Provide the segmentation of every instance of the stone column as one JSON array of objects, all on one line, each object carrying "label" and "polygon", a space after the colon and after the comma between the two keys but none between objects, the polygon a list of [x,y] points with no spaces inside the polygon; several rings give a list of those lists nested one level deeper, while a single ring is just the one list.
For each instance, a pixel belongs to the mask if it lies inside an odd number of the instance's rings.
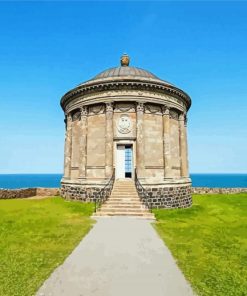
[{"label": "stone column", "polygon": [[105,174],[106,178],[111,178],[113,171],[113,103],[111,102],[107,103],[106,104],[106,132],[105,151]]},{"label": "stone column", "polygon": [[164,167],[164,175],[165,179],[168,178],[172,178],[171,160],[171,156],[170,137],[170,108],[166,106],[164,106],[163,109],[163,147]]},{"label": "stone column", "polygon": [[87,111],[87,107],[82,105],[81,110],[80,130],[79,135],[79,179],[85,179],[86,177],[86,172],[87,152]]},{"label": "stone column", "polygon": [[187,115],[185,115],[184,124],[184,136],[185,140],[186,154],[186,165],[187,173],[187,177],[189,177],[189,169],[188,154],[188,146],[187,131]]},{"label": "stone column", "polygon": [[144,104],[140,102],[137,105],[137,115],[136,113],[137,118],[137,122],[136,127],[137,125],[136,150],[136,162],[137,172],[138,178],[144,178],[145,176],[145,156],[144,129]]},{"label": "stone column", "polygon": [[185,120],[185,116],[183,113],[179,115],[179,142],[180,160],[180,173],[181,177],[188,177],[187,160],[187,146],[186,139]]},{"label": "stone column", "polygon": [[72,117],[70,113],[66,116],[66,132],[65,139],[64,164],[64,178],[69,179],[70,177],[71,167],[71,163],[72,145]]}]

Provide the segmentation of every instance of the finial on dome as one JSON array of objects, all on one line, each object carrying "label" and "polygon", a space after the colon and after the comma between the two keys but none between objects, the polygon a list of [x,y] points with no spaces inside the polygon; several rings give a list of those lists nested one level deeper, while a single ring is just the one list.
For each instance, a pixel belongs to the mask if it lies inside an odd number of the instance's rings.
[{"label": "finial on dome", "polygon": [[127,54],[123,54],[121,58],[121,66],[129,66],[130,59],[128,55]]}]

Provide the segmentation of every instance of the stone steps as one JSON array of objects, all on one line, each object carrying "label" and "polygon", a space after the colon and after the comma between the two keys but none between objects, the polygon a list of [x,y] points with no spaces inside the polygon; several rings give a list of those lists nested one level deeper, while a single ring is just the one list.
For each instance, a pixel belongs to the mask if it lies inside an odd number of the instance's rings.
[{"label": "stone steps", "polygon": [[116,200],[118,201],[113,201],[104,203],[104,205],[110,205],[115,206],[119,205],[132,206],[139,206],[144,204],[141,203],[140,205],[140,202],[136,201],[132,201]]},{"label": "stone steps", "polygon": [[108,205],[104,205],[103,209],[102,206],[101,208],[102,210],[109,209],[126,209],[131,211],[133,209],[138,209],[147,210],[145,206],[143,205],[139,206],[141,205],[134,205],[128,204],[130,205],[122,204],[118,204],[116,205],[110,204]]},{"label": "stone steps", "polygon": [[[140,202],[139,198],[132,198],[126,197],[128,198],[124,197],[113,197],[110,201],[111,202],[126,202],[124,201],[129,202],[137,202],[141,203]],[[108,200],[107,202],[109,202],[109,199]]]},{"label": "stone steps", "polygon": [[121,216],[125,216],[139,218],[147,219],[151,220],[155,220],[154,216],[152,214],[148,215],[147,214],[131,213],[125,213],[121,212],[111,213],[100,213],[100,212],[92,216],[92,218],[105,217]]},{"label": "stone steps", "polygon": [[149,219],[154,219],[154,216],[141,201],[136,190],[134,182],[132,180],[124,181],[120,181],[116,180],[111,195],[105,203],[101,207],[96,213],[93,217],[112,216],[128,216],[144,218]]}]

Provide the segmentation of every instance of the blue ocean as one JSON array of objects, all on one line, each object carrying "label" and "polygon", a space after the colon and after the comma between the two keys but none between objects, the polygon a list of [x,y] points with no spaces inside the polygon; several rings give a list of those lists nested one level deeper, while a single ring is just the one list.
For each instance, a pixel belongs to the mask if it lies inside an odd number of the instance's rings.
[{"label": "blue ocean", "polygon": [[[39,187],[50,187],[48,188],[60,187],[60,181],[62,177],[62,174],[0,174],[0,188],[5,188],[14,189],[18,188]],[[221,187],[225,188],[230,187],[247,187],[247,174],[191,174],[192,186],[197,187]]]}]

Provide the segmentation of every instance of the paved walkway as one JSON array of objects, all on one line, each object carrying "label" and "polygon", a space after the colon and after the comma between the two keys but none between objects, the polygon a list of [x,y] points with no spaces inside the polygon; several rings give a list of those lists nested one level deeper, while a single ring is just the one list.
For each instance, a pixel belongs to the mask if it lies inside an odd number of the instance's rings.
[{"label": "paved walkway", "polygon": [[184,296],[193,295],[192,291],[174,261],[170,253],[151,225],[150,221],[140,219],[125,217],[119,217],[105,218],[101,217],[93,228],[61,266],[56,269],[50,277],[43,285],[36,295],[43,296],[133,296]]}]

